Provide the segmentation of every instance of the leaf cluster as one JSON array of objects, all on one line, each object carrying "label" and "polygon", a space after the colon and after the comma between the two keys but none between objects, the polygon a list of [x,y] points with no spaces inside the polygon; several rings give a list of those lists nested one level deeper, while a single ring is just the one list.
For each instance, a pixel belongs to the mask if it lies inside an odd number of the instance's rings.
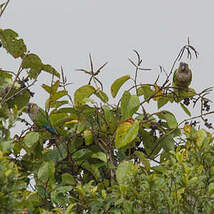
[{"label": "leaf cluster", "polygon": [[[3,213],[118,213],[213,213],[214,179],[213,137],[211,133],[199,127],[193,120],[200,118],[212,128],[205,117],[212,113],[207,96],[210,92],[211,88],[206,89],[199,93],[191,88],[187,91],[173,89],[170,78],[176,62],[180,59],[185,51],[191,56],[191,50],[197,56],[196,51],[189,43],[182,48],[171,69],[168,74],[162,67],[154,83],[138,83],[138,76],[145,72],[153,71],[141,67],[143,61],[138,52],[134,51],[136,55],[136,61],[129,59],[135,70],[133,74],[120,77],[113,82],[110,89],[112,98],[104,92],[102,82],[98,77],[99,73],[103,71],[106,63],[94,71],[94,66],[90,55],[90,70],[82,69],[77,69],[91,76],[87,85],[80,86],[72,96],[66,88],[69,84],[62,68],[60,73],[49,64],[43,64],[39,56],[28,51],[23,39],[19,38],[17,33],[10,29],[0,29],[0,39],[2,46],[14,59],[20,59],[20,65],[17,71],[0,70],[0,206]],[[30,88],[37,83],[37,78],[43,72],[49,73],[53,80],[48,84],[43,84],[42,88],[49,94],[45,104],[45,111],[57,134],[51,134],[43,127],[36,127],[25,120],[26,106],[34,95]],[[169,103],[174,103],[181,108],[188,117],[185,121],[178,122],[172,111],[160,109]],[[22,122],[27,128],[12,138],[11,130],[18,122]],[[201,109],[198,116],[191,116],[190,103],[193,108],[199,103]],[[129,81],[130,83],[119,98],[118,92]],[[159,82],[159,76],[165,74],[165,82]],[[119,100],[113,105],[109,101],[115,97]],[[154,103],[157,107],[157,111],[151,109]]]}]

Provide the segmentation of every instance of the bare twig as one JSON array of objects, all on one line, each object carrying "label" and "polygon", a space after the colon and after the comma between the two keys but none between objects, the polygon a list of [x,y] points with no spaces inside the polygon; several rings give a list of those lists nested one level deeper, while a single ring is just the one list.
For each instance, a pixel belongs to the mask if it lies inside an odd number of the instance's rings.
[{"label": "bare twig", "polygon": [[0,12],[0,19],[3,14],[10,1],[11,0],[8,0],[3,7],[3,8]]}]

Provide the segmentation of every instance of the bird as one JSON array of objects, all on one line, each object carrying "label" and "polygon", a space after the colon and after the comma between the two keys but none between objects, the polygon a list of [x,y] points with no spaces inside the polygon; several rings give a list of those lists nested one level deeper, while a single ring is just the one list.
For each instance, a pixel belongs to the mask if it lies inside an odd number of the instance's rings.
[{"label": "bird", "polygon": [[188,64],[183,62],[180,62],[179,68],[174,71],[173,80],[173,87],[179,90],[183,90],[188,91],[188,88],[191,83],[192,79],[192,72],[189,68]]},{"label": "bird", "polygon": [[49,121],[49,117],[47,113],[35,103],[28,103],[27,106],[26,110],[28,114],[28,115],[34,124],[39,128],[45,128],[49,133],[53,135],[57,135],[57,133],[56,131],[51,124],[50,119]]}]

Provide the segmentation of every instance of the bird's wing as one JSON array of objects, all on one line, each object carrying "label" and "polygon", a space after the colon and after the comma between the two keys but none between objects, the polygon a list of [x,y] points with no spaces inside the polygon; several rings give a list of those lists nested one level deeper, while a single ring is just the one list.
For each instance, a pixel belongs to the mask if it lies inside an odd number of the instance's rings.
[{"label": "bird's wing", "polygon": [[51,134],[57,134],[56,131],[51,124],[49,117],[47,112],[46,112],[41,108],[40,108],[38,113],[40,114],[38,115],[42,124],[42,126],[46,128]]}]

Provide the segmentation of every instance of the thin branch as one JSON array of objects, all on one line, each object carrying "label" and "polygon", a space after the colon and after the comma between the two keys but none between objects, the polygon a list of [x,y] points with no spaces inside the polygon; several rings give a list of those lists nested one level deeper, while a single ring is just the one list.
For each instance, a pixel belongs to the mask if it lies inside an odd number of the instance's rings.
[{"label": "thin branch", "polygon": [[8,0],[5,4],[3,8],[0,12],[0,19],[3,14],[10,1],[11,0]]}]

